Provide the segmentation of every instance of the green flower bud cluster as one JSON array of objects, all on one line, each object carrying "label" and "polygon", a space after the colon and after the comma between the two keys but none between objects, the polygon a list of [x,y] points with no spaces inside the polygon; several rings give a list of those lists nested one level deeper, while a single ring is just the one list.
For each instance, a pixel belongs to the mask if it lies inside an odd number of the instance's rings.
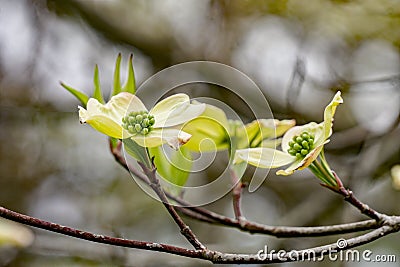
[{"label": "green flower bud cluster", "polygon": [[314,145],[314,135],[311,134],[305,131],[300,134],[300,135],[296,136],[295,135],[291,141],[289,141],[289,146],[288,153],[293,156],[295,156],[299,159],[303,158],[313,149]]},{"label": "green flower bud cluster", "polygon": [[147,111],[141,111],[139,112],[131,112],[129,115],[122,118],[122,127],[132,134],[140,134],[145,135],[149,133],[152,129],[153,124],[154,126],[155,120],[153,115],[149,115]]}]

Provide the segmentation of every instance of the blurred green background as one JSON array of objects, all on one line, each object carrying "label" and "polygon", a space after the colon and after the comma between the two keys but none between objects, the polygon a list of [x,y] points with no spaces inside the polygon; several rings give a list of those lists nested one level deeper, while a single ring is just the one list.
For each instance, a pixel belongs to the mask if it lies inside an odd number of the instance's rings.
[{"label": "blurred green background", "polygon": [[[335,122],[335,132],[327,149],[327,156],[332,166],[359,198],[378,210],[390,214],[400,214],[400,187],[389,170],[400,162],[399,114],[400,106],[400,1],[392,0],[343,1],[335,0],[284,1],[170,0],[84,0],[20,1],[0,0],[0,205],[44,219],[93,232],[135,239],[169,243],[184,246],[188,246],[162,205],[145,194],[127,173],[113,161],[105,136],[79,124],[77,110],[78,102],[58,84],[62,81],[87,93],[91,93],[93,66],[98,63],[104,92],[111,88],[114,60],[120,51],[123,56],[122,68],[125,75],[128,56],[133,52],[137,85],[158,71],[178,63],[196,60],[210,60],[230,65],[242,71],[256,82],[267,98],[277,119],[294,118],[301,124],[310,120],[321,121],[323,108],[337,89],[342,90],[345,104],[339,107]],[[364,219],[355,209],[343,202],[341,198],[321,188],[316,179],[305,171],[289,177],[276,177],[272,171],[262,188],[251,194],[245,191],[243,198],[243,209],[246,217],[257,222],[276,225],[312,226],[347,222]],[[34,229],[34,242],[22,250],[6,244],[0,247],[0,266],[209,266],[209,263],[165,254],[100,245]],[[340,237],[281,239],[260,235],[251,235],[232,229],[204,224],[185,218],[196,234],[209,248],[227,252],[255,253],[266,245],[275,249],[305,248],[335,241]],[[374,254],[395,254],[400,262],[399,236],[392,235],[360,248],[373,250]],[[213,97],[222,98],[246,120],[246,110],[221,88],[210,87],[205,91]],[[320,263],[291,263],[278,266],[376,266],[365,262],[326,262]],[[230,195],[207,207],[232,216]],[[397,266],[397,262],[378,266]],[[186,92],[196,94],[195,87]]]}]

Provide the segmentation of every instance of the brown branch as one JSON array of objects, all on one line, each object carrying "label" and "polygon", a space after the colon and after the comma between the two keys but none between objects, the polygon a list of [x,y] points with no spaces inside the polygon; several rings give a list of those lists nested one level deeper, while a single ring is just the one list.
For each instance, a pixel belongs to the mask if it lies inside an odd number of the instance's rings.
[{"label": "brown branch", "polygon": [[233,209],[236,220],[240,222],[244,220],[246,220],[245,219],[242,214],[241,207],[241,200],[242,190],[244,186],[244,185],[237,176],[235,172],[231,169],[230,171],[234,187],[232,191],[232,199]]},{"label": "brown branch", "polygon": [[342,234],[359,232],[378,228],[380,225],[376,220],[369,220],[358,222],[324,226],[306,227],[284,226],[274,226],[266,225],[242,219],[241,221],[227,217],[223,215],[204,209],[196,207],[185,207],[187,208],[177,207],[181,211],[185,209],[189,209],[197,213],[208,217],[214,221],[208,223],[232,227],[254,234],[265,234],[281,238],[311,237],[317,237]]},{"label": "brown branch", "polygon": [[355,207],[363,214],[377,221],[378,222],[380,222],[384,220],[386,215],[380,213],[371,208],[366,204],[361,202],[360,200],[355,197],[352,191],[344,187],[344,186],[341,180],[335,172],[333,172],[334,175],[336,179],[338,185],[337,187],[333,187],[327,186],[328,188],[337,193],[343,196],[345,201],[349,203]]},{"label": "brown branch", "polygon": [[358,209],[359,209],[361,213],[379,222],[380,221],[382,220],[384,216],[380,213],[371,208],[366,204],[363,203],[355,197],[352,191],[343,187],[341,187],[339,192],[343,197],[344,195],[344,200],[348,202]]},{"label": "brown branch", "polygon": [[233,206],[234,214],[236,219],[240,221],[245,219],[241,210],[241,200],[242,190],[244,186],[244,184],[240,181],[238,182],[237,182],[232,192]]},{"label": "brown branch", "polygon": [[260,258],[258,254],[243,254],[225,253],[206,249],[202,250],[192,250],[180,247],[164,244],[152,242],[131,240],[95,234],[39,219],[12,211],[0,206],[0,217],[6,218],[11,220],[17,222],[34,227],[93,242],[121,247],[134,248],[145,250],[162,252],[192,258],[207,260],[216,263],[273,263],[290,262],[311,259],[316,259],[312,257],[321,257],[329,252],[339,251],[357,247],[364,244],[369,243],[382,237],[400,230],[400,216],[387,216],[381,227],[363,235],[346,240],[346,246],[340,248],[336,242],[328,245],[300,250],[293,250],[289,252],[284,252],[272,253],[264,258]]},{"label": "brown branch", "polygon": [[169,203],[168,199],[163,190],[156,175],[156,168],[151,169],[147,168],[142,162],[138,162],[144,172],[148,178],[150,182],[150,186],[160,199],[175,222],[179,227],[182,234],[194,247],[195,249],[204,250],[207,248],[199,241],[195,235],[191,230],[185,223],[178,214],[175,210],[173,206]]},{"label": "brown branch", "polygon": [[165,244],[152,242],[132,240],[101,235],[96,234],[65,226],[51,222],[46,221],[33,217],[15,212],[0,206],[0,217],[41,229],[89,241],[122,247],[133,248],[163,252],[193,258],[201,258],[202,252]]},{"label": "brown branch", "polygon": [[338,242],[332,243],[327,245],[316,247],[300,250],[292,250],[288,252],[282,250],[276,253],[267,254],[264,260],[260,259],[259,255],[255,254],[232,254],[216,252],[213,257],[212,262],[217,263],[244,263],[248,264],[263,263],[272,263],[293,262],[298,261],[322,259],[323,256],[336,253],[343,250],[346,250],[360,246],[371,242],[389,234],[394,233],[399,231],[400,223],[400,217],[390,217],[391,222],[390,223],[363,235],[345,240],[345,246],[338,246]]}]

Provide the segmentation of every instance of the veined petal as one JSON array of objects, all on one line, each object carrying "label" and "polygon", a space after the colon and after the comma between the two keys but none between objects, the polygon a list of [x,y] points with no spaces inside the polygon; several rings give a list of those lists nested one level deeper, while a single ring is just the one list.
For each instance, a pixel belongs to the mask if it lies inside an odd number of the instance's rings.
[{"label": "veined petal", "polygon": [[[264,139],[269,138],[275,138],[281,136],[288,130],[294,126],[296,122],[295,120],[287,120],[267,119],[258,119],[246,125],[245,127],[247,134],[250,139],[259,139],[257,140],[253,140],[259,142]],[[253,138],[257,135],[257,138]]]},{"label": "veined petal", "polygon": [[152,110],[151,109],[150,114],[154,116],[155,121],[154,128],[169,127],[179,125],[189,121],[197,117],[203,113],[206,107],[206,104],[190,104],[190,102],[186,102],[179,105],[175,105],[173,109],[168,109],[164,111],[160,109],[156,111]]},{"label": "veined petal", "polygon": [[275,173],[278,175],[282,175],[287,176],[293,174],[293,172],[297,170],[301,164],[302,160],[295,160],[289,167],[284,170],[279,170]]},{"label": "veined petal", "polygon": [[326,142],[327,138],[325,138],[324,123],[325,122],[322,122],[317,125],[311,133],[313,133],[315,137],[314,140],[314,145],[315,147],[320,145]]},{"label": "veined petal", "polygon": [[[224,132],[228,132],[229,128],[229,125],[228,120],[224,111],[221,109],[215,106],[208,104],[207,103],[204,111],[201,115],[201,117],[205,117],[210,118],[214,120],[223,128],[224,128]],[[192,104],[201,104],[200,102],[196,101],[192,101]]]},{"label": "veined petal", "polygon": [[159,113],[162,113],[174,110],[176,107],[184,103],[190,103],[190,99],[188,95],[180,93],[179,94],[175,94],[164,99],[159,102],[153,107],[151,111],[152,115]]},{"label": "veined petal", "polygon": [[184,146],[194,151],[200,151],[204,152],[211,151],[227,149],[230,143],[228,131],[228,121],[224,112],[220,109],[214,106],[206,104],[206,109],[201,115],[194,119],[184,124],[182,130],[192,135],[191,140]]},{"label": "veined petal", "polygon": [[343,103],[343,100],[341,96],[341,92],[339,90],[335,95],[332,100],[325,109],[324,114],[324,139],[326,139],[330,137],[332,133],[332,129],[334,116],[336,109],[339,104]]},{"label": "veined petal", "polygon": [[135,135],[131,137],[135,142],[141,146],[146,147],[156,147],[161,145],[167,142],[172,148],[177,149],[181,146],[188,142],[191,136],[191,135],[187,133],[180,130],[174,129],[153,129],[149,134],[145,135]]},{"label": "veined petal", "polygon": [[99,115],[96,115],[88,117],[86,116],[87,112],[87,111],[82,108],[82,107],[78,107],[80,108],[79,113],[81,118],[81,122],[90,124],[93,128],[102,133],[108,136],[119,139],[123,139],[124,134],[125,135],[125,139],[130,134],[128,133],[123,133],[125,130],[118,124],[113,120],[108,117]]},{"label": "veined petal", "polygon": [[274,149],[282,143],[282,138],[277,138],[279,139],[271,139],[263,140],[260,146],[262,147],[269,148],[274,148]]},{"label": "veined petal", "polygon": [[170,117],[172,112],[178,107],[182,106],[184,104],[189,105],[190,103],[190,99],[188,95],[180,93],[181,94],[175,94],[171,96],[166,98],[159,102],[151,109],[149,113],[155,117],[155,126],[153,126],[157,128],[160,127],[168,127],[168,125],[166,125],[166,120]]},{"label": "veined petal", "polygon": [[[136,96],[132,94],[126,92],[122,92],[112,97],[105,105],[98,105],[94,110],[101,114],[107,114],[115,121],[120,124],[122,123],[122,119],[126,114],[130,112],[147,110],[141,100]],[[91,112],[88,102],[87,110]]]},{"label": "veined petal", "polygon": [[254,120],[253,122],[246,124],[245,129],[246,127],[247,134],[250,136],[254,135],[257,132],[261,130],[263,138],[272,138],[281,136],[289,129],[295,125],[296,121],[294,120],[287,120],[267,119],[257,119],[259,120]]},{"label": "veined petal", "polygon": [[95,129],[102,133],[112,137],[120,139],[129,137],[131,135],[121,127],[122,119],[127,112],[136,111],[141,111],[146,109],[142,102],[135,95],[125,92],[124,92],[112,97],[108,103],[104,105],[94,98],[90,98],[87,104],[87,109],[79,107],[80,122],[89,124]]},{"label": "veined petal", "polygon": [[206,152],[218,150],[227,149],[229,145],[229,137],[227,132],[221,126],[218,122],[210,118],[204,117],[202,116],[195,119],[184,125],[183,130],[188,133],[192,134],[192,137],[186,146],[191,150],[199,152],[199,151]]},{"label": "veined petal", "polygon": [[296,122],[297,121],[293,119],[291,120],[274,120],[276,130],[275,137],[276,138],[281,136],[291,128],[295,126]]},{"label": "veined petal", "polygon": [[128,136],[130,135],[121,128],[122,118],[126,112],[128,106],[132,99],[133,95],[126,93],[121,93],[111,98],[111,99],[108,103],[104,105],[94,98],[90,98],[87,104],[87,110],[79,106],[79,115],[81,123],[87,123],[100,132],[112,137],[120,139],[124,136]]},{"label": "veined petal", "polygon": [[286,153],[274,149],[258,147],[256,148],[241,149],[236,151],[234,161],[235,164],[245,161],[254,166],[264,168],[275,168],[283,166],[291,163],[296,160],[296,158]]},{"label": "veined petal", "polygon": [[[135,95],[131,94],[127,92],[122,92],[117,95],[113,97],[116,97],[120,95],[125,95],[123,96],[127,98],[125,99],[129,99],[129,102],[127,106],[125,106],[125,111],[124,116],[125,116],[131,112],[134,112],[147,111],[147,109],[141,100]],[[126,103],[120,103],[121,106],[125,104]],[[113,98],[112,96],[111,101]],[[122,116],[121,119],[122,121]]]}]

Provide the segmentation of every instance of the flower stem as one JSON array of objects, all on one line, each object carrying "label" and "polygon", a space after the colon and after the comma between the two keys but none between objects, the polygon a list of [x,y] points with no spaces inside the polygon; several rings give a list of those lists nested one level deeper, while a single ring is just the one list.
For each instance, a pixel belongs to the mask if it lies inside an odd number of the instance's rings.
[{"label": "flower stem", "polygon": [[321,163],[317,160],[315,160],[312,164],[318,171],[319,176],[316,176],[327,185],[330,186],[337,187],[337,184],[335,179],[332,174],[332,172],[328,166],[324,164],[325,161],[321,159]]},{"label": "flower stem", "polygon": [[309,165],[309,168],[315,176],[319,179],[324,183],[328,183],[323,174],[316,165],[314,160],[314,162]]},{"label": "flower stem", "polygon": [[335,185],[333,186],[337,186],[337,182],[336,178],[333,173],[328,163],[325,158],[324,152],[323,148],[320,154],[320,157],[322,165],[323,169],[324,168],[328,175],[330,179],[329,180]]},{"label": "flower stem", "polygon": [[369,217],[376,220],[377,222],[381,222],[384,221],[387,216],[374,210],[354,196],[353,192],[349,189],[345,188],[339,177],[335,172],[334,174],[335,178],[338,182],[337,181],[338,186],[334,188],[329,188],[333,191],[343,196],[345,201],[349,203],[355,207],[363,214],[364,214]]},{"label": "flower stem", "polygon": [[138,162],[142,169],[144,173],[148,178],[150,182],[150,186],[160,199],[167,210],[173,219],[180,229],[182,235],[187,239],[189,243],[191,243],[196,250],[206,250],[206,247],[199,241],[195,235],[178,214],[175,209],[173,205],[169,203],[168,199],[165,193],[161,187],[159,180],[156,175],[156,169],[153,167],[152,169],[148,168],[144,163]]},{"label": "flower stem", "polygon": [[232,169],[230,169],[231,176],[234,187],[232,191],[233,210],[234,210],[235,217],[239,222],[243,220],[244,218],[241,209],[241,202],[242,190],[244,186],[244,185],[237,176],[234,170]]}]

